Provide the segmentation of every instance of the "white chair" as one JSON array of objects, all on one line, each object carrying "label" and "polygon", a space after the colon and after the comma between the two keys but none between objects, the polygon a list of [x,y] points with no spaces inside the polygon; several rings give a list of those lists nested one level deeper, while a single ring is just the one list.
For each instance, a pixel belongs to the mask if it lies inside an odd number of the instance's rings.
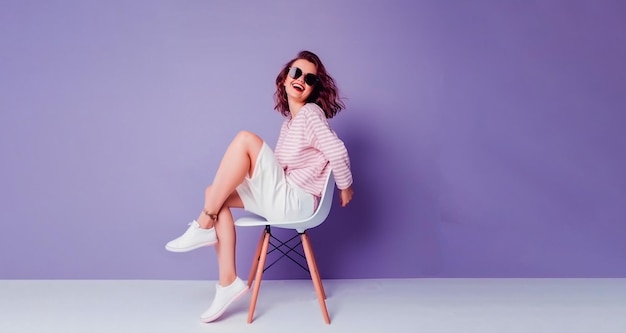
[{"label": "white chair", "polygon": [[[325,187],[317,209],[312,216],[306,219],[297,221],[270,221],[266,220],[261,217],[243,217],[236,220],[234,225],[243,227],[256,226],[266,226],[263,231],[255,253],[247,285],[251,288],[254,281],[253,292],[250,303],[248,318],[248,323],[252,322],[253,318],[263,272],[277,261],[285,257],[289,258],[301,267],[309,272],[311,276],[325,322],[330,325],[330,320],[325,301],[326,297],[309,238],[306,231],[323,223],[329,214],[332,203],[335,185],[334,177],[330,171],[325,182]],[[294,230],[299,234],[284,242],[271,235],[271,226],[275,227]],[[283,255],[267,267],[265,267],[267,254],[275,250],[278,250]],[[308,269],[301,264],[289,255],[293,252],[303,257],[307,260]],[[294,246],[291,246],[286,243],[300,236],[300,242]],[[295,250],[296,247],[301,244],[304,251],[304,256]],[[286,246],[289,250],[286,251],[282,248]],[[269,249],[269,245],[272,245],[273,249]],[[273,241],[277,241],[278,245],[274,244]]]}]

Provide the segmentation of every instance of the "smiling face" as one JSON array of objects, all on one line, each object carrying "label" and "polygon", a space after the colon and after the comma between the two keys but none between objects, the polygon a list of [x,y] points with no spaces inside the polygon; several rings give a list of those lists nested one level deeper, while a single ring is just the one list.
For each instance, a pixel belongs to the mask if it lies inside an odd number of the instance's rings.
[{"label": "smiling face", "polygon": [[287,75],[284,82],[285,91],[290,104],[296,102],[294,103],[302,104],[306,103],[307,99],[315,89],[315,83],[313,77],[308,74],[317,75],[317,69],[314,64],[304,59],[298,59],[291,64],[290,75]]}]

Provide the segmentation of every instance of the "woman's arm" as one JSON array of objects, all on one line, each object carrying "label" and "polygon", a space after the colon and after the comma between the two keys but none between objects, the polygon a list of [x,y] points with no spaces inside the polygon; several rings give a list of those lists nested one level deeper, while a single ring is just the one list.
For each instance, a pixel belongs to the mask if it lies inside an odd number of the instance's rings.
[{"label": "woman's arm", "polygon": [[321,109],[320,112],[306,112],[306,126],[307,136],[312,146],[319,150],[328,160],[333,172],[337,186],[341,190],[346,190],[351,189],[340,195],[343,201],[349,202],[352,196],[351,186],[353,181],[350,166],[350,162],[348,152],[343,142],[330,128]]}]

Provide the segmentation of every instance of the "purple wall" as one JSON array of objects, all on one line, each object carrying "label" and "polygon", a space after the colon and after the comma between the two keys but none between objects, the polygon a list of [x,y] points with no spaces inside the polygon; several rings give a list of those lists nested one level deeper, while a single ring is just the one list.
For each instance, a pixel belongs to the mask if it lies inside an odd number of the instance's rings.
[{"label": "purple wall", "polygon": [[[213,248],[185,254],[166,253],[163,243],[180,234],[201,208],[203,189],[210,182],[228,142],[240,129],[254,130],[274,146],[282,117],[272,110],[273,81],[280,67],[302,48],[318,52],[346,96],[348,109],[330,122],[349,147],[355,175],[355,199],[348,208],[334,207],[328,222],[310,232],[324,278],[480,277],[626,277],[626,138],[619,132],[626,124],[626,5],[621,1],[497,1],[448,2],[358,1],[276,2],[261,4],[238,1],[173,2],[169,1],[25,2],[13,0],[0,4],[0,279],[217,279]],[[260,229],[238,229],[238,272],[245,277]],[[287,261],[267,273],[267,278],[297,278],[306,276]]]}]

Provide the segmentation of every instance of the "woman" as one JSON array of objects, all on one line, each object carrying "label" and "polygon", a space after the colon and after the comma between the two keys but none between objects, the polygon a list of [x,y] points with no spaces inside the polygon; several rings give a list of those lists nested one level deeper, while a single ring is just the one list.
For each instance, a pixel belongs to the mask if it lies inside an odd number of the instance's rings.
[{"label": "woman", "polygon": [[318,56],[308,51],[301,51],[296,57],[287,63],[276,78],[275,107],[285,118],[274,153],[257,134],[245,131],[238,133],[225,152],[212,184],[206,188],[204,206],[197,220],[192,221],[186,232],[166,245],[166,249],[173,252],[185,252],[204,246],[215,245],[219,268],[219,281],[215,297],[209,309],[201,315],[201,321],[208,322],[216,320],[229,305],[248,290],[247,284],[237,276],[235,265],[235,229],[231,208],[241,208],[269,219],[278,220],[304,219],[312,215],[319,202],[326,174],[332,169],[339,191],[340,202],[343,208],[351,201],[353,195],[349,156],[343,143],[329,126],[327,119],[331,118],[344,108],[333,79],[327,72]]}]

